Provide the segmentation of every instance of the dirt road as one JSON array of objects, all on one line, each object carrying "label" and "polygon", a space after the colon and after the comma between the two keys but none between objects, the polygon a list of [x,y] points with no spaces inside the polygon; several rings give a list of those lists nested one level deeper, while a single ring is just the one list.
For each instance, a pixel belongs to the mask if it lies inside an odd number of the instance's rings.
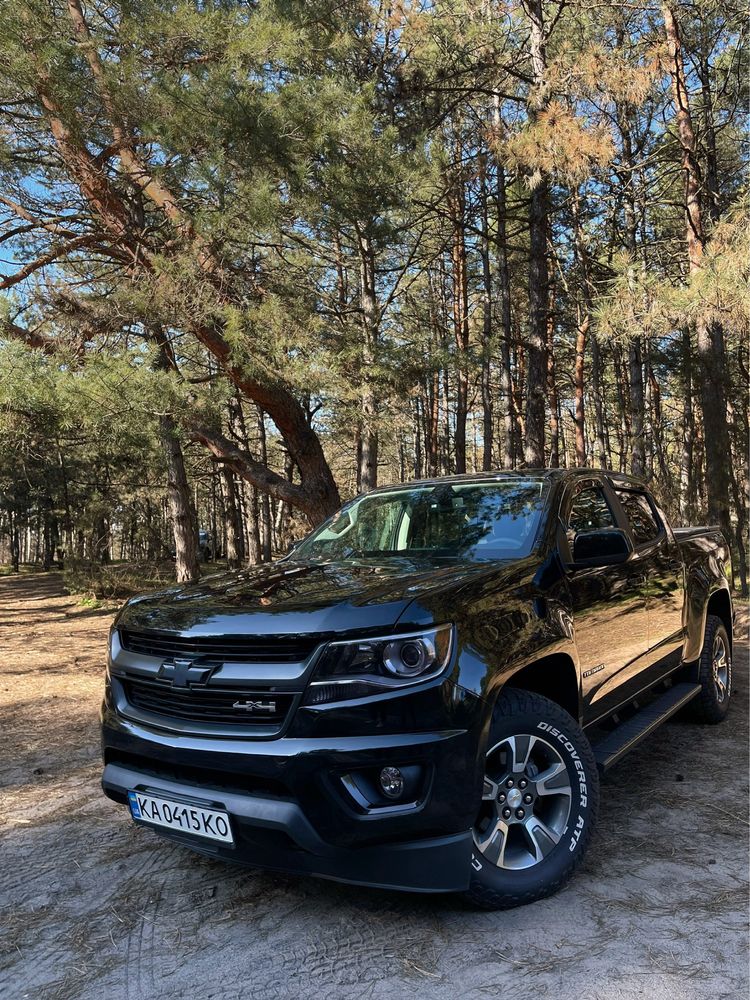
[{"label": "dirt road", "polygon": [[452,897],[419,897],[232,868],[176,848],[132,824],[124,809],[104,799],[99,788],[97,716],[109,614],[78,609],[53,575],[0,580],[0,997],[38,1000],[207,998],[418,998],[497,997],[593,1000],[743,998],[748,996],[747,931],[748,642],[737,641],[735,700],[727,723],[715,728],[676,723],[666,726],[606,778],[598,830],[584,866],[570,886],[555,898],[505,914],[474,912]]}]

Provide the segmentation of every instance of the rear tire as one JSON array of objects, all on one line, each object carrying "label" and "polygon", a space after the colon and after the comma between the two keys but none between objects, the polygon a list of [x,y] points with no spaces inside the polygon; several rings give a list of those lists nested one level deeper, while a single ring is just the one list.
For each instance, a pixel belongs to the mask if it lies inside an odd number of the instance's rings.
[{"label": "rear tire", "polygon": [[474,904],[486,909],[503,909],[529,903],[559,891],[582,861],[592,834],[598,808],[599,776],[590,744],[573,718],[555,703],[539,694],[508,688],[500,696],[493,715],[486,759],[483,793],[474,830],[471,883],[465,895]]},{"label": "rear tire", "polygon": [[728,711],[732,688],[732,667],[731,646],[725,625],[720,617],[708,614],[706,621],[703,646],[698,663],[698,676],[697,681],[701,686],[701,690],[690,705],[692,719],[708,724],[717,724],[724,720]]}]

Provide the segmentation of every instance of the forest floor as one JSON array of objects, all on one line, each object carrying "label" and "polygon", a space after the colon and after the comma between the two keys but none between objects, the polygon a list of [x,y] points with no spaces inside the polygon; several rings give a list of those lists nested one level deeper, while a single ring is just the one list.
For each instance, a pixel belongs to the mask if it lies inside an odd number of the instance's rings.
[{"label": "forest floor", "polygon": [[230,867],[169,844],[131,822],[126,811],[101,795],[97,723],[110,610],[86,610],[62,593],[60,576],[33,574],[0,578],[0,998],[39,1000],[201,998],[357,998],[554,997],[558,1000],[696,1000],[747,997],[748,689],[747,615],[736,645],[736,690],[728,721],[718,728],[669,723],[604,779],[599,827],[583,867],[565,890],[549,900],[506,913],[475,912],[453,897],[398,894]]}]

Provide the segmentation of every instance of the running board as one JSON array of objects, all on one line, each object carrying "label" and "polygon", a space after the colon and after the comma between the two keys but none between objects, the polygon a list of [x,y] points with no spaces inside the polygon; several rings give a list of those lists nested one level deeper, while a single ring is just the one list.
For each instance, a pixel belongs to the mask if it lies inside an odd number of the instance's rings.
[{"label": "running board", "polygon": [[701,684],[677,683],[670,688],[653,702],[620,725],[592,747],[599,771],[604,772],[616,763],[628,752],[642,740],[648,736],[660,725],[678,711],[700,692]]}]

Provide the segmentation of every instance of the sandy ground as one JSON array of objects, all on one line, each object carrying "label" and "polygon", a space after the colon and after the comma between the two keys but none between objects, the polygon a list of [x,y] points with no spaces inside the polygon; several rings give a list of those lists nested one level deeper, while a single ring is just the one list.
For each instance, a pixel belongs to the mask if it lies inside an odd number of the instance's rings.
[{"label": "sandy ground", "polygon": [[507,913],[474,912],[452,897],[409,896],[234,868],[194,855],[134,826],[124,810],[105,799],[99,789],[97,717],[109,614],[82,610],[62,594],[58,578],[32,575],[0,582],[0,998],[128,998],[132,1000],[167,998],[365,998],[548,997],[590,1000],[745,998],[748,994],[747,909],[748,656],[746,639],[737,642],[735,699],[727,722],[716,728],[678,722],[667,725],[605,779],[599,827],[582,871],[558,897]]}]

